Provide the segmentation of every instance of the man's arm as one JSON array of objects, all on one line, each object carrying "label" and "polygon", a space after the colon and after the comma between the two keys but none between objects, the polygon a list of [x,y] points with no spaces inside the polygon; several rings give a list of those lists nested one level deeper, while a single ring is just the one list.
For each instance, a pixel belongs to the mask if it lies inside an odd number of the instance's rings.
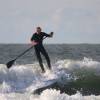
[{"label": "man's arm", "polygon": [[34,39],[34,34],[33,34],[30,40],[32,42]]},{"label": "man's arm", "polygon": [[52,37],[53,36],[53,32],[49,33],[51,34],[44,33],[44,36],[48,37]]},{"label": "man's arm", "polygon": [[34,39],[34,34],[33,34],[30,40],[32,44],[33,45],[37,45],[38,44]]}]

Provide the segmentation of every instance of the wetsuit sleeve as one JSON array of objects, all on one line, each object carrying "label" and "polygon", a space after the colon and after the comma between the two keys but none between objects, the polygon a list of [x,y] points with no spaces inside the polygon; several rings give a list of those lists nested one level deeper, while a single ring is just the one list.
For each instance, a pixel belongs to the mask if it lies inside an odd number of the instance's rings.
[{"label": "wetsuit sleeve", "polygon": [[30,40],[33,41],[34,39],[34,34],[33,34]]},{"label": "wetsuit sleeve", "polygon": [[49,37],[51,37],[51,35],[44,32],[43,31],[44,36]]}]

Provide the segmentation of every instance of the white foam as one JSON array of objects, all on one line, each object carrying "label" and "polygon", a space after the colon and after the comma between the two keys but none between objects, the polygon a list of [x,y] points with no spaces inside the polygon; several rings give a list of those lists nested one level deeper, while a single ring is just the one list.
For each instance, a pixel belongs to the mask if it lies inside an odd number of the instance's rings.
[{"label": "white foam", "polygon": [[24,94],[15,93],[5,94],[0,94],[0,100],[100,100],[100,96],[91,95],[89,96],[83,96],[78,92],[74,95],[68,96],[70,95],[64,94],[66,93],[61,94],[60,91],[49,89],[46,90],[41,93],[41,95],[35,95],[26,93]]},{"label": "white foam", "polygon": [[98,99],[99,100],[100,98],[100,96],[93,96],[95,95],[87,96],[83,96],[79,93],[78,93],[74,95],[70,96],[64,93],[62,94],[61,95],[60,91],[49,89],[46,90],[42,92],[42,93],[38,98],[38,99],[37,98],[33,100],[96,100]]},{"label": "white foam", "polygon": [[[79,60],[75,61],[66,59],[65,60],[61,60],[57,62],[53,65],[52,71],[48,71],[48,69],[45,74],[42,74],[39,65],[37,63],[33,64],[21,65],[16,65],[12,66],[10,70],[7,69],[5,65],[1,64],[0,65],[0,100],[19,100],[18,98],[20,96],[21,99],[20,100],[33,100],[32,97],[35,100],[47,100],[48,97],[48,100],[49,100],[49,97],[51,97],[50,100],[85,100],[97,100],[95,99],[94,98],[99,98],[96,96],[89,96],[83,97],[81,94],[77,93],[78,94],[71,96],[66,95],[68,94],[60,94],[60,92],[55,90],[47,90],[43,91],[43,92],[40,96],[32,95],[31,96],[25,93],[32,93],[32,91],[40,87],[42,87],[52,83],[53,82],[57,81],[58,83],[62,84],[66,83],[71,80],[77,78],[72,76],[71,77],[71,72],[75,71],[75,69],[79,70],[83,68],[85,68],[87,70],[91,70],[98,75],[100,75],[100,62],[96,61],[91,60],[93,59],[84,58],[83,60]],[[17,93],[15,92],[21,92],[24,94]],[[88,98],[90,99],[85,99]],[[100,99],[96,99],[98,100]],[[15,99],[12,99],[13,98]]]},{"label": "white foam", "polygon": [[60,68],[65,68],[71,71],[74,71],[75,69],[79,70],[82,69],[91,70],[95,72],[95,74],[96,74],[100,75],[100,62],[92,60],[92,59],[84,57],[84,59],[79,61],[80,60],[75,61],[71,60],[62,60],[57,62],[56,65]]}]

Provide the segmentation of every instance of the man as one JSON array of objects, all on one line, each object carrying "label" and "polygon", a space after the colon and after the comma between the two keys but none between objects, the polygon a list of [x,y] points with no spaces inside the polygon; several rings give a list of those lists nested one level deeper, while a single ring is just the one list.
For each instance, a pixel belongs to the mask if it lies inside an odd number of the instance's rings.
[{"label": "man", "polygon": [[42,60],[41,55],[40,53],[44,54],[43,55],[46,59],[48,66],[49,69],[51,69],[51,66],[50,59],[43,45],[43,41],[44,37],[52,37],[53,36],[53,32],[52,32],[49,34],[48,34],[44,32],[43,33],[41,27],[37,27],[36,30],[36,31],[31,38],[31,41],[34,46],[37,58],[39,62],[39,64],[41,68],[43,73],[45,72],[45,71]]}]

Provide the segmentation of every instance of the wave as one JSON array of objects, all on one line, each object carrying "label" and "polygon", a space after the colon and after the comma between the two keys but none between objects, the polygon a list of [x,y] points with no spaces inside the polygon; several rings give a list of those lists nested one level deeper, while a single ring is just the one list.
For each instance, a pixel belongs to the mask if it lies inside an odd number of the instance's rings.
[{"label": "wave", "polygon": [[100,100],[100,95],[98,96],[93,95],[87,96],[83,96],[78,92],[74,95],[72,95],[70,96],[64,93],[61,94],[60,91],[50,89],[46,89],[48,90],[43,91],[41,95],[37,95],[27,94],[28,93],[24,94],[15,93],[5,94],[0,94],[0,100],[20,100],[18,99],[23,100]]},{"label": "wave", "polygon": [[[95,91],[92,91],[93,94],[95,92],[99,94],[100,88],[99,86],[100,82],[100,62],[84,57],[84,59],[82,60],[72,60],[68,59],[62,60],[57,61],[56,63],[52,65],[52,71],[50,71],[47,69],[46,73],[42,74],[39,66],[38,63],[22,65],[14,65],[8,70],[4,64],[0,64],[0,94],[8,95],[9,92],[10,94],[14,93],[17,95],[16,93],[23,93],[25,96],[25,93],[31,93],[35,90],[39,88],[47,86],[54,82],[56,82],[58,83],[60,87],[65,86],[66,90],[63,92],[68,93],[66,94],[60,94],[61,91],[51,89],[45,90],[43,91],[39,97],[40,99],[39,100],[42,100],[44,96],[46,99],[46,95],[50,95],[49,93],[53,94],[54,93],[54,97],[50,96],[53,97],[49,100],[55,100],[57,99],[53,99],[59,95],[63,97],[61,98],[72,98],[72,100],[74,100],[73,98],[77,97],[80,98],[80,97],[84,98],[81,94],[77,93],[71,96],[67,95],[68,94],[69,94],[67,90],[66,86],[72,88],[76,89],[76,92],[79,91],[82,93],[82,87],[83,89],[83,93],[86,88],[90,88],[90,90],[93,86],[93,90],[95,88]],[[93,98],[96,96],[90,96],[88,98]],[[66,99],[62,99],[58,96],[60,99],[61,100],[68,100]],[[96,91],[97,87],[98,89],[98,91]],[[44,64],[45,66],[46,69],[46,64]],[[77,96],[78,94],[79,96],[79,97]],[[2,97],[1,95],[0,98]],[[28,100],[30,99],[25,99]],[[86,99],[81,99],[84,100]],[[54,92],[52,93],[50,92]],[[1,98],[0,100],[2,100]],[[4,98],[3,100],[5,100]],[[35,99],[37,100],[39,99]],[[59,100],[58,98],[57,100]],[[49,94],[46,94],[47,93]]]}]

